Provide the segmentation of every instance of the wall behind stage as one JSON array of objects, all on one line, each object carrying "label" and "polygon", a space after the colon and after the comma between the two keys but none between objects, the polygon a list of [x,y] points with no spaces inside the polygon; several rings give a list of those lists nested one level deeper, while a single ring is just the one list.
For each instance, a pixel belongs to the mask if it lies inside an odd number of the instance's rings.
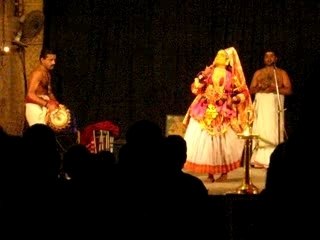
[{"label": "wall behind stage", "polygon": [[55,71],[55,89],[61,102],[68,106],[74,114],[79,128],[95,122],[110,120],[119,125],[123,134],[132,123],[140,119],[149,119],[159,123],[165,133],[167,115],[184,115],[194,96],[190,93],[190,86],[196,74],[211,62],[219,49],[233,46],[237,49],[248,85],[255,70],[262,66],[263,49],[270,47],[278,51],[280,55],[278,66],[287,70],[293,82],[294,94],[286,99],[286,108],[287,133],[291,133],[300,117],[300,99],[304,92],[304,77],[314,55],[319,54],[319,4],[315,1],[290,0],[286,1],[249,0],[245,2],[228,0],[220,1],[203,0],[172,1],[166,0],[131,0],[115,1],[93,0],[60,1],[46,0],[43,5],[46,18],[44,44],[57,50],[58,60]]},{"label": "wall behind stage", "polygon": [[[22,135],[25,125],[25,107],[24,102],[27,82],[27,78],[32,70],[39,62],[39,56],[43,42],[43,28],[42,26],[41,31],[26,40],[27,47],[23,48],[18,47],[12,43],[22,26],[22,22],[29,16],[29,22],[28,29],[33,31],[38,23],[29,14],[33,11],[43,11],[43,0],[34,0],[14,1],[0,0],[0,47],[9,46],[11,49],[9,53],[5,54],[0,53],[0,124],[7,133],[14,135]],[[30,36],[30,32],[23,31],[24,33]]]}]

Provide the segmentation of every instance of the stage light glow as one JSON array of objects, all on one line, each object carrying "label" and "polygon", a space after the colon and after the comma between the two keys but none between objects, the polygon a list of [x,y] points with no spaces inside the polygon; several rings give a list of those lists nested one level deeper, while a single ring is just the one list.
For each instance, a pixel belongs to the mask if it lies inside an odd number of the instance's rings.
[{"label": "stage light glow", "polygon": [[3,52],[6,53],[10,52],[10,47],[8,46],[4,46],[3,48]]}]

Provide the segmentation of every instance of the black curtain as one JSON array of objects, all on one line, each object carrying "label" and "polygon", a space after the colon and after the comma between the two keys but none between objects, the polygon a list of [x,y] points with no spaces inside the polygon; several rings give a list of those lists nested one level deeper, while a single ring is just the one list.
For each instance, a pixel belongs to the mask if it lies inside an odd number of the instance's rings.
[{"label": "black curtain", "polygon": [[232,0],[110,0],[76,0],[70,1],[44,0],[45,21],[44,46],[55,49],[59,56],[54,74],[56,94],[60,100],[71,109],[80,128],[94,122],[109,120],[119,125],[123,135],[129,125],[140,119],[149,119],[159,123],[165,131],[166,114],[184,115],[194,97],[191,93],[190,86],[196,74],[211,62],[219,49],[234,46],[237,50],[249,85],[254,71],[263,66],[263,53],[266,48],[272,48],[280,53],[278,67],[284,68],[290,75],[294,88],[294,94],[286,99],[286,117],[288,134],[294,129],[300,114],[300,100],[304,93],[304,77],[314,55],[319,54],[319,3],[310,1],[296,0],[281,1],[255,0],[240,1]]}]

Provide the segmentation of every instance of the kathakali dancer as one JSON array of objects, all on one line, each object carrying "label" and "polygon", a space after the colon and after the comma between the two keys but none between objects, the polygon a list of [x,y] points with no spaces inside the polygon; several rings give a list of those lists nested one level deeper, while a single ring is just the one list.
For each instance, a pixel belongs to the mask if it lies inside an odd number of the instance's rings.
[{"label": "kathakali dancer", "polygon": [[189,108],[184,120],[186,126],[185,139],[187,143],[187,160],[184,166],[185,170],[196,173],[204,173],[208,174],[208,179],[212,182],[216,181],[214,175],[219,174],[218,182],[227,179],[227,173],[241,166],[241,159],[244,146],[244,140],[239,138],[237,134],[242,133],[252,118],[252,102],[238,54],[234,47],[229,48],[219,50],[212,64],[208,66],[196,76],[191,86],[191,90],[196,96]]}]

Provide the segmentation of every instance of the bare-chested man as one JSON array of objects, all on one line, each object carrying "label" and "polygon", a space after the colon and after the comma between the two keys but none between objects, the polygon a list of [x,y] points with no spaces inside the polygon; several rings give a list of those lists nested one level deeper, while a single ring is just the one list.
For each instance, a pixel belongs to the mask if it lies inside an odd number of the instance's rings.
[{"label": "bare-chested man", "polygon": [[28,80],[28,88],[26,98],[26,119],[29,126],[31,126],[37,123],[46,124],[46,116],[48,111],[52,111],[58,108],[59,104],[57,100],[52,91],[51,80],[51,71],[54,67],[56,62],[56,54],[51,50],[43,49],[40,54],[40,62],[38,66],[32,71]]},{"label": "bare-chested man", "polygon": [[284,135],[285,131],[284,124],[284,96],[292,94],[292,87],[290,79],[286,71],[280,68],[276,67],[277,57],[276,53],[273,51],[266,51],[264,55],[264,62],[265,66],[255,72],[250,87],[250,93],[255,95],[254,105],[255,111],[255,119],[253,123],[253,132],[259,135],[258,141],[254,143],[253,154],[252,153],[251,163],[257,167],[261,167],[268,168],[271,154],[276,146],[284,140]]}]

